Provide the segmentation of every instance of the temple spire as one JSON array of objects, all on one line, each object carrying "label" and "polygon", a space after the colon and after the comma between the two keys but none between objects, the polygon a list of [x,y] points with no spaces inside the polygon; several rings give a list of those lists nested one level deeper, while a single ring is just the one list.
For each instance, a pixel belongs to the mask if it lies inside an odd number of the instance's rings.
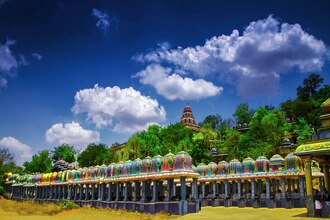
[{"label": "temple spire", "polygon": [[197,125],[191,109],[191,108],[188,103],[187,103],[185,107],[184,108],[183,114],[182,114],[180,122],[187,127],[193,128],[195,130],[199,130],[199,127]]}]

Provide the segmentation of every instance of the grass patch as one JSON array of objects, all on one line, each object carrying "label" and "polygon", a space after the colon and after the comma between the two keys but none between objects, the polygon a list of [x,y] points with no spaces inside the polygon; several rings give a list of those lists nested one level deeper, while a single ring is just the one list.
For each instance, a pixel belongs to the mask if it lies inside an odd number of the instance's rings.
[{"label": "grass patch", "polygon": [[58,213],[61,212],[62,208],[58,205],[53,203],[40,203],[32,201],[17,201],[4,199],[0,199],[0,207],[3,211],[10,212],[14,212],[19,214],[20,215],[53,215]]}]

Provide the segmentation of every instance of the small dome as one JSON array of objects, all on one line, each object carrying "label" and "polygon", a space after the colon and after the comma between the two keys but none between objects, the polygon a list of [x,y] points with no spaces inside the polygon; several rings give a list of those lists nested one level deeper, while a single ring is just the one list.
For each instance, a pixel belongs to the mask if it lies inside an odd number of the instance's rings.
[{"label": "small dome", "polygon": [[290,154],[288,154],[285,158],[285,169],[290,171],[297,170],[302,170],[302,163],[301,158],[297,156],[292,154],[291,152]]},{"label": "small dome", "polygon": [[212,156],[217,156],[218,154],[218,152],[216,148],[212,148],[211,151]]},{"label": "small dome", "polygon": [[19,176],[18,174],[14,174],[8,173],[7,176],[8,180],[6,181],[10,181],[15,182]]},{"label": "small dome", "polygon": [[[53,183],[55,182],[56,177],[57,173],[56,172],[52,172],[50,176],[50,182]],[[40,179],[39,177],[39,181],[40,183]]]},{"label": "small dome", "polygon": [[[32,183],[33,182],[35,184],[36,184],[40,183],[41,175],[34,175]],[[50,174],[51,176],[51,173]]]},{"label": "small dome", "polygon": [[99,178],[104,179],[106,176],[106,172],[107,166],[103,164],[99,167],[99,176],[100,174]]},{"label": "small dome", "polygon": [[126,161],[125,161],[123,165],[123,170],[122,174],[125,175],[129,175],[131,172],[132,165],[132,161],[130,160]]},{"label": "small dome", "polygon": [[242,167],[241,162],[236,159],[234,159],[230,161],[229,166],[229,174],[238,174],[242,172]]},{"label": "small dome", "polygon": [[228,162],[224,161],[220,161],[218,164],[218,174],[221,175],[226,175],[228,174],[229,166]]},{"label": "small dome", "polygon": [[245,158],[242,162],[242,167],[243,173],[253,173],[255,171],[256,163],[252,158],[248,157],[249,158]]},{"label": "small dome", "polygon": [[87,171],[87,168],[85,167],[81,169],[79,174],[79,178],[80,180],[84,180],[85,179],[87,174],[86,175]]},{"label": "small dome", "polygon": [[217,164],[213,162],[211,162],[207,165],[206,170],[206,172],[208,176],[213,176],[217,175]]},{"label": "small dome", "polygon": [[74,181],[79,181],[80,179],[80,174],[82,169],[80,167],[79,169],[74,171]]},{"label": "small dome", "polygon": [[152,160],[148,155],[147,157],[142,160],[141,165],[141,173],[150,173],[150,171]]},{"label": "small dome", "polygon": [[287,146],[291,145],[291,143],[290,139],[286,138],[284,138],[282,142],[282,146]]},{"label": "small dome", "polygon": [[[60,172],[57,172],[56,181],[54,182],[61,182],[62,180],[61,176],[62,178],[62,171],[58,171]],[[43,182],[43,177],[41,177],[41,182]]]},{"label": "small dome", "polygon": [[174,163],[174,170],[178,171],[179,170],[191,170],[192,172],[191,161],[191,157],[187,152],[183,151],[181,151],[173,158],[175,158]]},{"label": "small dome", "polygon": [[85,179],[91,179],[92,174],[92,170],[91,169],[93,168],[89,167],[91,168],[86,168],[85,177]]},{"label": "small dome", "polygon": [[115,172],[115,168],[116,164],[115,163],[111,163],[108,167],[107,165],[106,174],[106,178],[110,178],[114,176]]},{"label": "small dome", "polygon": [[123,174],[123,164],[125,164],[121,161],[119,162],[115,165],[115,171],[114,169],[115,173],[115,176],[119,176]]},{"label": "small dome", "polygon": [[12,174],[13,173],[9,172],[4,174],[3,178],[6,182],[9,181],[9,180],[12,175]]},{"label": "small dome", "polygon": [[93,178],[95,179],[99,179],[101,174],[100,171],[100,167],[98,164],[97,166],[93,168],[94,175]]},{"label": "small dome", "polygon": [[270,172],[274,172],[281,171],[284,167],[284,158],[281,156],[277,154],[273,155],[269,161]]},{"label": "small dome", "polygon": [[197,172],[198,172],[200,176],[204,176],[207,175],[206,169],[206,165],[204,163],[200,163],[197,167]]},{"label": "small dome", "polygon": [[269,170],[269,160],[264,156],[259,156],[256,160],[256,172],[268,172]]},{"label": "small dome", "polygon": [[170,152],[164,156],[163,159],[162,167],[162,171],[166,172],[167,171],[172,171],[174,166],[174,159],[175,155]]},{"label": "small dome", "polygon": [[141,166],[142,162],[141,164],[141,159],[138,158],[136,159],[132,162],[132,166],[131,171],[130,173],[132,174],[136,174],[140,173]]},{"label": "small dome", "polygon": [[163,159],[163,157],[159,155],[156,156],[152,158],[151,171],[152,172],[157,173],[155,172],[160,172],[161,170],[162,163]]}]

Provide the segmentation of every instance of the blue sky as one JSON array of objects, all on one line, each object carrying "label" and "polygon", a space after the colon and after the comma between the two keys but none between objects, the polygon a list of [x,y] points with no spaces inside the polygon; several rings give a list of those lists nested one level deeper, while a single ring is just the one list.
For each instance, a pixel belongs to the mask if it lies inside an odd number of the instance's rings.
[{"label": "blue sky", "polygon": [[208,115],[217,113],[226,118],[231,117],[238,103],[247,102],[253,108],[267,104],[277,106],[290,97],[295,98],[295,90],[310,73],[317,72],[329,83],[330,5],[329,1],[266,1],[217,1],[51,1],[32,1],[0,0],[0,147],[9,147],[15,154],[19,165],[41,149],[50,149],[64,142],[83,148],[90,142],[101,142],[110,145],[115,142],[124,142],[133,133],[155,123],[165,125],[179,121],[184,105],[189,102],[198,123]]}]

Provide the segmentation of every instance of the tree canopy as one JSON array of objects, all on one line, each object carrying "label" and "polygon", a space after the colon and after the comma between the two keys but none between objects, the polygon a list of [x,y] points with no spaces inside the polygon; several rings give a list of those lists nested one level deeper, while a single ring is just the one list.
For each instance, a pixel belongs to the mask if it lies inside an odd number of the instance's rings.
[{"label": "tree canopy", "polygon": [[31,161],[30,162],[26,162],[22,165],[25,167],[25,172],[30,173],[34,173],[38,172],[42,173],[51,172],[52,166],[51,162],[50,153],[48,150],[43,150],[38,152],[38,154],[33,156]]},{"label": "tree canopy", "polygon": [[115,154],[112,149],[110,149],[107,145],[103,144],[98,144],[92,143],[88,145],[86,149],[79,154],[78,158],[78,162],[80,167],[87,167],[91,166],[102,165],[103,163],[108,164],[115,162]]},{"label": "tree canopy", "polygon": [[75,156],[76,152],[76,151],[73,146],[71,146],[66,144],[62,144],[61,146],[55,147],[53,151],[51,151],[51,159],[54,161],[60,160],[61,159],[69,163],[75,162],[76,160]]},{"label": "tree canopy", "polygon": [[249,124],[254,114],[255,110],[249,108],[249,107],[248,103],[239,103],[241,104],[237,105],[236,109],[233,115],[235,119],[237,125],[238,124]]},{"label": "tree canopy", "polygon": [[304,119],[316,132],[320,125],[320,120],[319,118],[321,114],[321,110],[320,106],[326,99],[330,97],[330,85],[323,84],[324,80],[319,74],[314,73],[309,75],[305,80],[304,78],[303,84],[297,88],[297,97],[294,99],[289,99],[281,104],[281,109],[285,112],[288,117],[297,120],[300,118]]},{"label": "tree canopy", "polygon": [[14,173],[23,174],[23,169],[15,164],[15,158],[13,153],[8,150],[10,149],[6,148],[0,148],[0,186],[3,185],[4,181],[4,175],[9,172]]}]

